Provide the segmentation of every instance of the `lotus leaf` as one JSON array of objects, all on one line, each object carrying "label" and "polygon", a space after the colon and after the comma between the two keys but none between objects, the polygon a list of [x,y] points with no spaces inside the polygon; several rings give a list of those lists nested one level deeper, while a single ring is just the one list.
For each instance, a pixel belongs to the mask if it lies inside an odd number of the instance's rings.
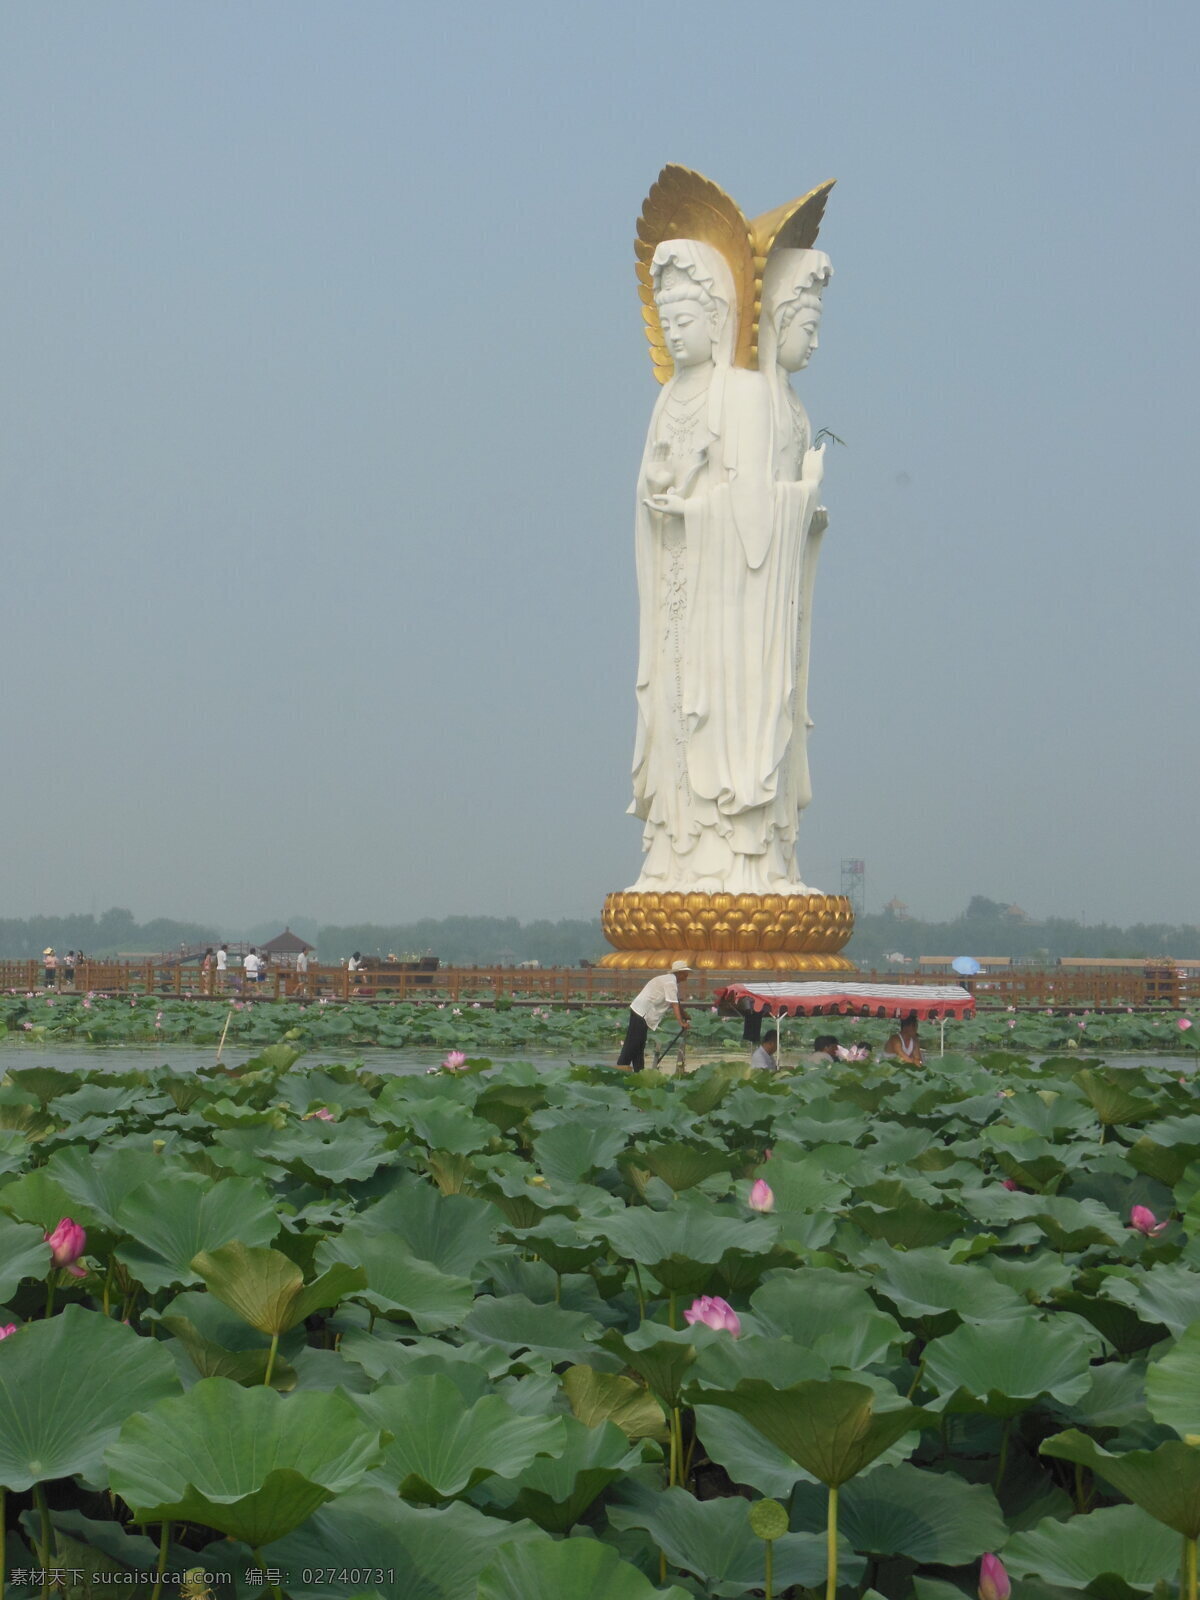
[{"label": "lotus leaf", "polygon": [[533,1159],[539,1171],[552,1181],[571,1183],[580,1182],[594,1172],[609,1167],[629,1136],[627,1125],[609,1120],[598,1122],[580,1120],[562,1122],[547,1128],[533,1141]]},{"label": "lotus leaf", "polygon": [[559,1418],[563,1431],[564,1447],[560,1455],[537,1457],[510,1482],[495,1480],[486,1486],[492,1503],[503,1508],[506,1516],[529,1519],[550,1533],[565,1533],[575,1525],[597,1498],[612,1483],[641,1462],[641,1449],[633,1448],[619,1428],[607,1422],[598,1427],[587,1427],[570,1415]]},{"label": "lotus leaf", "polygon": [[1062,1316],[1046,1322],[1030,1310],[1023,1320],[989,1325],[964,1324],[946,1336],[928,1343],[924,1352],[925,1378],[954,1410],[984,1410],[994,1416],[1011,1417],[1028,1408],[1040,1395],[1050,1395],[1066,1406],[1075,1403],[1088,1391],[1093,1346],[1080,1323]]},{"label": "lotus leaf", "polygon": [[893,1443],[930,1420],[926,1411],[904,1404],[896,1394],[896,1404],[876,1409],[877,1391],[861,1383],[835,1380],[804,1382],[781,1391],[760,1380],[744,1380],[731,1392],[703,1391],[699,1397],[704,1405],[722,1406],[742,1416],[770,1441],[828,1487],[836,1488],[853,1478]]},{"label": "lotus leaf", "polygon": [[117,1216],[121,1204],[134,1189],[163,1173],[163,1159],[148,1151],[124,1149],[103,1149],[89,1152],[83,1145],[55,1151],[47,1165],[46,1172],[70,1198],[74,1208],[86,1211],[110,1231],[120,1231]]},{"label": "lotus leaf", "polygon": [[436,1508],[412,1507],[380,1487],[357,1487],[322,1507],[292,1534],[263,1550],[263,1561],[290,1573],[287,1591],[292,1600],[347,1600],[347,1584],[337,1576],[342,1569],[370,1570],[370,1592],[392,1600],[475,1600],[479,1574],[495,1554],[499,1541],[508,1546],[543,1537],[532,1524],[502,1523],[459,1501]]},{"label": "lotus leaf", "polygon": [[470,1280],[445,1274],[429,1263],[412,1255],[407,1248],[387,1235],[354,1225],[319,1244],[316,1261],[322,1271],[330,1271],[337,1262],[365,1270],[368,1288],[356,1292],[356,1297],[384,1315],[407,1315],[423,1333],[459,1325],[472,1304],[473,1292]]},{"label": "lotus leaf", "polygon": [[494,1232],[501,1219],[496,1209],[485,1201],[461,1194],[443,1194],[427,1181],[399,1187],[360,1214],[354,1224],[356,1231],[388,1234],[400,1238],[412,1255],[431,1264],[452,1277],[469,1277],[484,1259],[496,1251]]},{"label": "lotus leaf", "polygon": [[132,1238],[115,1252],[134,1278],[152,1292],[178,1284],[193,1284],[200,1280],[190,1264],[198,1254],[237,1239],[250,1246],[269,1245],[280,1227],[273,1201],[259,1183],[234,1177],[213,1182],[198,1175],[177,1174],[148,1181],[131,1191],[118,1206],[117,1222]]},{"label": "lotus leaf", "polygon": [[954,1475],[924,1471],[908,1464],[881,1467],[848,1483],[841,1498],[840,1529],[855,1550],[877,1556],[904,1556],[927,1565],[956,1566],[975,1560],[982,1551],[999,1549],[1007,1537],[1007,1528],[993,1492],[985,1486],[969,1483]]},{"label": "lotus leaf", "polygon": [[600,1372],[585,1364],[568,1367],[562,1378],[562,1386],[575,1417],[594,1430],[606,1422],[614,1423],[629,1439],[663,1436],[665,1427],[665,1415],[659,1402],[640,1385],[621,1375]]},{"label": "lotus leaf", "polygon": [[348,1490],[381,1461],[380,1434],[364,1424],[348,1399],[338,1394],[298,1393],[284,1398],[268,1387],[244,1388],[224,1378],[205,1378],[180,1398],[161,1401],[148,1411],[130,1416],[106,1454],[111,1488],[127,1502],[138,1521],[192,1521],[245,1542],[256,1550],[290,1532],[330,1497]]},{"label": "lotus leaf", "polygon": [[388,1436],[381,1476],[407,1499],[426,1503],[451,1498],[489,1475],[514,1478],[538,1455],[561,1453],[567,1445],[562,1417],[533,1417],[514,1411],[499,1395],[487,1395],[471,1405],[447,1375],[414,1377],[400,1385],[388,1385],[354,1398],[362,1416]]},{"label": "lotus leaf", "polygon": [[1190,1540],[1200,1536],[1200,1451],[1181,1441],[1169,1441],[1152,1450],[1137,1450],[1112,1455],[1078,1430],[1069,1430],[1045,1440],[1041,1446],[1041,1454],[1084,1465],[1156,1519]]},{"label": "lotus leaf", "polygon": [[728,1250],[755,1257],[769,1250],[779,1231],[778,1222],[759,1217],[746,1219],[714,1214],[710,1206],[680,1203],[661,1213],[646,1207],[634,1207],[591,1224],[621,1257],[650,1268],[663,1287],[672,1293],[703,1292],[716,1264]]},{"label": "lotus leaf", "polygon": [[1176,1335],[1180,1335],[1194,1322],[1200,1320],[1200,1274],[1182,1263],[1157,1264],[1131,1277],[1107,1276],[1100,1289],[1103,1294],[1131,1309],[1146,1322],[1164,1324]]},{"label": "lotus leaf", "polygon": [[1148,1368],[1145,1382],[1146,1404],[1150,1414],[1155,1420],[1172,1428],[1182,1437],[1194,1440],[1200,1436],[1200,1320],[1190,1326],[1167,1353]]},{"label": "lotus leaf", "polygon": [[26,1325],[0,1346],[0,1487],[23,1491],[36,1483],[77,1474],[96,1482],[104,1482],[103,1455],[127,1416],[179,1392],[179,1382],[169,1355],[161,1345],[106,1317],[70,1303],[59,1316]]},{"label": "lotus leaf", "polygon": [[861,1368],[882,1360],[889,1348],[904,1337],[897,1322],[874,1304],[862,1281],[851,1274],[812,1269],[775,1275],[751,1296],[751,1308],[768,1332],[792,1340],[823,1358],[831,1366]]},{"label": "lotus leaf", "polygon": [[687,1592],[674,1585],[665,1590],[654,1587],[638,1569],[621,1560],[614,1548],[593,1539],[575,1538],[569,1540],[504,1544],[479,1577],[477,1600],[532,1600],[536,1597],[570,1597],[570,1600],[693,1600]]},{"label": "lotus leaf", "polygon": [[[639,1489],[632,1483],[626,1491],[628,1503],[610,1507],[609,1519],[614,1528],[644,1528],[672,1565],[704,1579],[705,1593],[714,1596],[739,1596],[764,1586],[766,1553],[763,1542],[752,1530],[744,1501],[737,1497],[700,1501],[679,1487],[657,1492]],[[795,1585],[811,1587],[824,1583],[828,1567],[824,1537],[786,1532],[772,1543],[774,1580],[780,1590]],[[863,1570],[863,1561],[848,1550],[839,1559],[839,1576],[857,1578]]]},{"label": "lotus leaf", "polygon": [[1049,1517],[1031,1530],[1017,1534],[1004,1548],[1003,1561],[1011,1576],[1021,1580],[1036,1575],[1049,1583],[1076,1589],[1091,1589],[1100,1579],[1116,1577],[1133,1589],[1150,1590],[1161,1579],[1174,1578],[1179,1562],[1178,1536],[1135,1504],[1103,1508],[1065,1522]]},{"label": "lotus leaf", "polygon": [[461,1326],[468,1336],[483,1343],[499,1345],[511,1351],[528,1350],[557,1362],[578,1360],[602,1331],[601,1324],[590,1316],[552,1306],[535,1304],[523,1295],[511,1295],[498,1298],[479,1297]]},{"label": "lotus leaf", "polygon": [[320,1309],[335,1306],[344,1296],[367,1287],[367,1273],[361,1268],[335,1263],[310,1285],[305,1286],[300,1269],[286,1256],[271,1249],[252,1249],[236,1240],[213,1251],[199,1253],[192,1264],[212,1294],[261,1332],[278,1337]]},{"label": "lotus leaf", "polygon": [[23,1280],[30,1279],[45,1280],[51,1268],[50,1251],[44,1237],[44,1230],[40,1226],[16,1222],[0,1215],[0,1302],[7,1302]]}]

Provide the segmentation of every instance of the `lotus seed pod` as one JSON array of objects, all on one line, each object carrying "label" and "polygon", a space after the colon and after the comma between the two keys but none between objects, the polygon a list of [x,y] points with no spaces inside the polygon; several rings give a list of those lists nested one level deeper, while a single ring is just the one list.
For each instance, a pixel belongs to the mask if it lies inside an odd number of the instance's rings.
[{"label": "lotus seed pod", "polygon": [[787,1512],[779,1502],[771,1499],[764,1499],[752,1503],[749,1509],[749,1518],[751,1529],[758,1538],[768,1541],[777,1540],[787,1533],[789,1525]]}]

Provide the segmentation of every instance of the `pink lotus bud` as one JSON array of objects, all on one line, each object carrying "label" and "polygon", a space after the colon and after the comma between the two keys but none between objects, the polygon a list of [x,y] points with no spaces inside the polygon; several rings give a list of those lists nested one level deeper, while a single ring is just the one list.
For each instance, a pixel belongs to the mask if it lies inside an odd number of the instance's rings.
[{"label": "pink lotus bud", "polygon": [[1019,1192],[1019,1186],[1012,1178],[1007,1178],[1003,1180],[1002,1186],[1007,1190]]},{"label": "pink lotus bud", "polygon": [[1011,1593],[1011,1583],[1003,1563],[998,1556],[989,1553],[982,1556],[978,1588],[979,1600],[1009,1600]]},{"label": "pink lotus bud", "polygon": [[702,1296],[694,1301],[691,1307],[684,1312],[685,1320],[690,1324],[700,1323],[718,1331],[728,1331],[735,1339],[740,1336],[741,1330],[740,1320],[731,1306],[721,1297]]},{"label": "pink lotus bud", "polygon": [[1192,1023],[1187,1017],[1182,1017],[1177,1021],[1177,1026],[1180,1031],[1187,1031],[1192,1027]]},{"label": "pink lotus bud", "polygon": [[457,1050],[450,1050],[443,1059],[441,1064],[443,1068],[452,1071],[460,1070],[464,1066],[467,1059],[464,1052]]},{"label": "pink lotus bud", "polygon": [[86,1231],[68,1217],[63,1217],[53,1231],[45,1234],[44,1238],[51,1248],[52,1265],[56,1268],[65,1268],[75,1277],[82,1278],[87,1276],[87,1270],[74,1265],[86,1249]]},{"label": "pink lotus bud", "polygon": [[0,1342],[16,1333],[17,1329],[17,1324],[10,1324],[0,1327]]},{"label": "pink lotus bud", "polygon": [[317,1119],[327,1122],[331,1122],[336,1121],[336,1116],[326,1107],[320,1107],[306,1114],[303,1120]]},{"label": "pink lotus bud", "polygon": [[1145,1236],[1155,1236],[1162,1233],[1167,1228],[1167,1220],[1159,1222],[1155,1215],[1149,1208],[1139,1205],[1132,1206],[1130,1217],[1130,1226]]},{"label": "pink lotus bud", "polygon": [[774,1209],[775,1198],[772,1188],[762,1179],[757,1179],[751,1188],[748,1199],[749,1206],[756,1211],[768,1212]]}]

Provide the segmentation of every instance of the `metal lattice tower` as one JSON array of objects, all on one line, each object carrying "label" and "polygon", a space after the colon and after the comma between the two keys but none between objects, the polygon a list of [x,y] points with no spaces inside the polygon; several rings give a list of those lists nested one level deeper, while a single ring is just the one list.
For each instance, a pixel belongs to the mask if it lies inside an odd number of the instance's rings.
[{"label": "metal lattice tower", "polygon": [[865,861],[859,858],[842,858],[841,863],[841,894],[849,899],[856,916],[865,915]]}]

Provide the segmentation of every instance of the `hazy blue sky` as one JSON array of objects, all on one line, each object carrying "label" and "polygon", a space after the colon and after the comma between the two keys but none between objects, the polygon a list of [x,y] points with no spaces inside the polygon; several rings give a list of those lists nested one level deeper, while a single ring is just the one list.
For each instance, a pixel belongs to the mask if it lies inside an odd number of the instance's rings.
[{"label": "hazy blue sky", "polygon": [[455,4],[57,2],[4,7],[0,71],[0,516],[4,610],[3,915],[128,907],[236,925],[300,913],[339,922],[460,913],[587,916],[639,871],[639,826],[625,814],[634,723],[633,485],[655,388],[640,327],[631,242],[643,195],[666,160],[703,170],[753,214],[836,176],[821,242],[836,262],[818,357],[801,381],[812,418],[849,442],[831,453],[813,652],[813,802],[801,826],[807,881],[836,890],[841,856],[865,857],[871,906],[898,894],[917,915],[953,914],[973,892],[1090,920],[1198,920],[1197,506],[1197,6],[1072,0],[1033,3]]}]

